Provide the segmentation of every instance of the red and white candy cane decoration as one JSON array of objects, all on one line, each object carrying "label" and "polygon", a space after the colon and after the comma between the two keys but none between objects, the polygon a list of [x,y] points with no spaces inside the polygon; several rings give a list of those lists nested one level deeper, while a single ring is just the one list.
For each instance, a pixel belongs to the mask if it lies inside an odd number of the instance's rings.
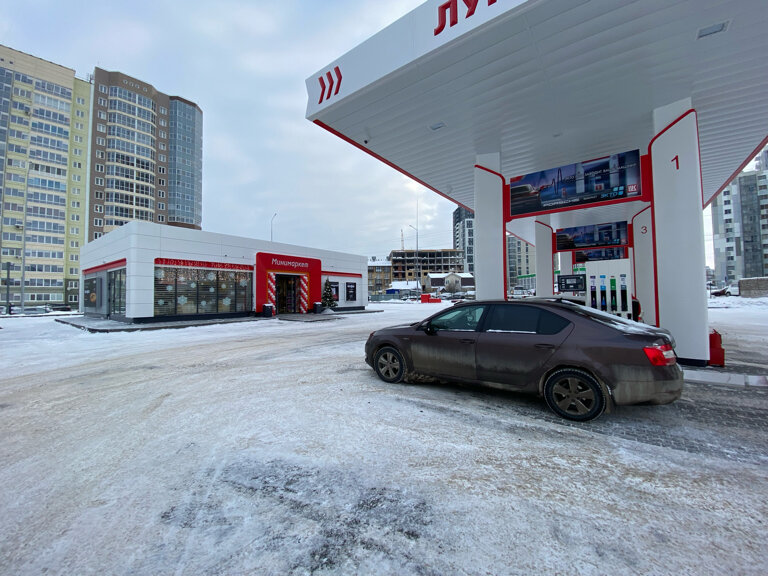
[{"label": "red and white candy cane decoration", "polygon": [[268,303],[273,306],[273,315],[276,310],[276,286],[275,273],[270,272],[268,275],[268,293],[267,295],[268,299]]},{"label": "red and white candy cane decoration", "polygon": [[301,304],[300,306],[302,315],[308,313],[309,308],[308,283],[308,279],[306,275],[301,275]]}]

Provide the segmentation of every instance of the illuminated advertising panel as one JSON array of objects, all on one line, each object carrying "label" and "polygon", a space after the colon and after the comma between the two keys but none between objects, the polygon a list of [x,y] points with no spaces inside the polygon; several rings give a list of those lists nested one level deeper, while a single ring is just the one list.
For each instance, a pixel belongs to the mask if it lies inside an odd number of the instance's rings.
[{"label": "illuminated advertising panel", "polygon": [[614,260],[623,259],[627,257],[625,248],[608,248],[604,249],[593,249],[577,251],[573,252],[573,259],[574,263],[580,263],[593,261]]},{"label": "illuminated advertising panel", "polygon": [[580,162],[529,174],[512,180],[510,184],[510,216],[518,216],[536,212],[561,210],[591,204],[641,196],[640,154],[639,149],[585,162]]},{"label": "illuminated advertising panel", "polygon": [[558,251],[608,246],[628,246],[628,226],[626,221],[559,229],[556,233],[556,247]]}]

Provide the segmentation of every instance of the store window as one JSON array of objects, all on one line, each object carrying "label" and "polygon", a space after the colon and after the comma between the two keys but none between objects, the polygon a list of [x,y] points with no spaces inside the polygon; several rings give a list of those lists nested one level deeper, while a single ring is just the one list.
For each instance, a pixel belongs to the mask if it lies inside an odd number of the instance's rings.
[{"label": "store window", "polygon": [[126,312],[126,269],[121,269],[108,272],[108,312],[110,316],[125,316]]},{"label": "store window", "polygon": [[348,302],[352,301],[353,302],[357,300],[356,291],[357,293],[357,287],[356,283],[346,283],[346,301]]},{"label": "store window", "polygon": [[252,310],[253,272],[222,270],[160,267],[156,267],[154,285],[154,316],[168,316],[248,312]]}]

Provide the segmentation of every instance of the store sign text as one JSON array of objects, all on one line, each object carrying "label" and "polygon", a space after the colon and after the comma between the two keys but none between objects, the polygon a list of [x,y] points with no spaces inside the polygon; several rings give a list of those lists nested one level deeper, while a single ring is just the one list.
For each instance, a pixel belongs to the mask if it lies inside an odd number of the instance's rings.
[{"label": "store sign text", "polygon": [[[443,32],[447,23],[451,27],[455,26],[458,22],[458,15],[459,11],[458,0],[449,0],[438,6],[438,24],[434,31],[434,35],[437,36]],[[481,0],[462,0],[467,9],[465,19],[473,16]],[[495,4],[498,0],[488,0],[488,6]]]},{"label": "store sign text", "polygon": [[290,261],[284,260],[278,260],[277,258],[273,258],[271,262],[273,267],[274,266],[297,269],[300,268],[305,269],[309,269],[309,263],[307,262]]}]

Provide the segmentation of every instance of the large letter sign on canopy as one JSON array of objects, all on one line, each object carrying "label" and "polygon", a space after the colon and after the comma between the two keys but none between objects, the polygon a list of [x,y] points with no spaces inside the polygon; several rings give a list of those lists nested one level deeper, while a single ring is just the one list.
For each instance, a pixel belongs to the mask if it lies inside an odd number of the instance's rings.
[{"label": "large letter sign on canopy", "polygon": [[635,150],[593,160],[571,164],[530,174],[513,179],[510,183],[510,216],[514,217],[542,211],[551,211],[567,209],[578,206],[639,197],[641,192],[640,152]]}]

